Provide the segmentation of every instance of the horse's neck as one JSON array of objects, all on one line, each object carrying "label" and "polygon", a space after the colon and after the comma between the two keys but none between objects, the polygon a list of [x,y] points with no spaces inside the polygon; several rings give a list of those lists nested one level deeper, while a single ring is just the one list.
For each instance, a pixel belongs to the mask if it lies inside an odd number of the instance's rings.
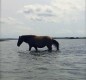
[{"label": "horse's neck", "polygon": [[23,41],[26,43],[29,43],[30,38],[29,37],[26,37],[26,39],[25,37]]},{"label": "horse's neck", "polygon": [[27,43],[28,40],[26,39],[24,39],[23,42]]},{"label": "horse's neck", "polygon": [[29,41],[34,40],[32,39],[36,36],[34,35],[28,35],[30,36],[25,36],[23,39],[24,42],[29,43]]}]

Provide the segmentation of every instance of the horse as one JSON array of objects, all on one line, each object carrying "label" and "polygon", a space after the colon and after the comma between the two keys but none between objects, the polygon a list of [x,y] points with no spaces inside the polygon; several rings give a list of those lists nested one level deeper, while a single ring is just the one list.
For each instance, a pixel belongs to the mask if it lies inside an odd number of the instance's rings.
[{"label": "horse", "polygon": [[55,45],[57,50],[59,50],[59,43],[55,40],[52,38],[48,36],[43,36],[29,35],[22,35],[21,37],[20,35],[17,43],[18,48],[22,43],[23,42],[27,43],[29,46],[29,50],[30,52],[32,47],[33,47],[37,50],[35,51],[38,51],[38,48],[42,48],[46,46],[47,46],[48,50],[48,51],[52,51],[52,45]]}]

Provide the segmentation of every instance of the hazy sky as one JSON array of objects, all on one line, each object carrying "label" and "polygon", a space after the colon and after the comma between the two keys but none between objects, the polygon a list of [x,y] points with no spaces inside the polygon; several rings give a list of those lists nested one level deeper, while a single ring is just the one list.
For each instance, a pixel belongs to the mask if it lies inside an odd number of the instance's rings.
[{"label": "hazy sky", "polygon": [[1,18],[0,22],[1,26],[1,37],[19,37],[17,36],[27,34],[44,35],[55,36],[59,37],[72,36],[86,36],[85,16],[85,0],[1,0]]}]

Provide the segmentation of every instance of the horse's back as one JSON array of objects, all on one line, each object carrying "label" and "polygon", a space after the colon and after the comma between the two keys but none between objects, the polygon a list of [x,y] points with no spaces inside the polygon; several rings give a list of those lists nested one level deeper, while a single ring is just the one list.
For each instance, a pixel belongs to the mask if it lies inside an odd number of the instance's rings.
[{"label": "horse's back", "polygon": [[48,36],[36,36],[32,39],[39,41],[40,43],[40,41],[44,42],[48,42],[52,41],[52,38]]}]

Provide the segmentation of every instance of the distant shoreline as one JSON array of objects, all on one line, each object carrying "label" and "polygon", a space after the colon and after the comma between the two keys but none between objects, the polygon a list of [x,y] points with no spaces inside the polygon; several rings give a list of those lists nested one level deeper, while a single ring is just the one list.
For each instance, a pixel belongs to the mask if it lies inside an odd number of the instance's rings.
[{"label": "distant shoreline", "polygon": [[[86,37],[51,37],[54,39],[86,39]],[[1,39],[0,40],[0,41],[4,41],[13,40],[18,40],[18,38],[3,38]]]},{"label": "distant shoreline", "polygon": [[86,39],[86,37],[53,37],[53,39]]},{"label": "distant shoreline", "polygon": [[19,40],[16,38],[2,38],[4,39],[0,39],[0,41],[4,41],[13,40]]}]

